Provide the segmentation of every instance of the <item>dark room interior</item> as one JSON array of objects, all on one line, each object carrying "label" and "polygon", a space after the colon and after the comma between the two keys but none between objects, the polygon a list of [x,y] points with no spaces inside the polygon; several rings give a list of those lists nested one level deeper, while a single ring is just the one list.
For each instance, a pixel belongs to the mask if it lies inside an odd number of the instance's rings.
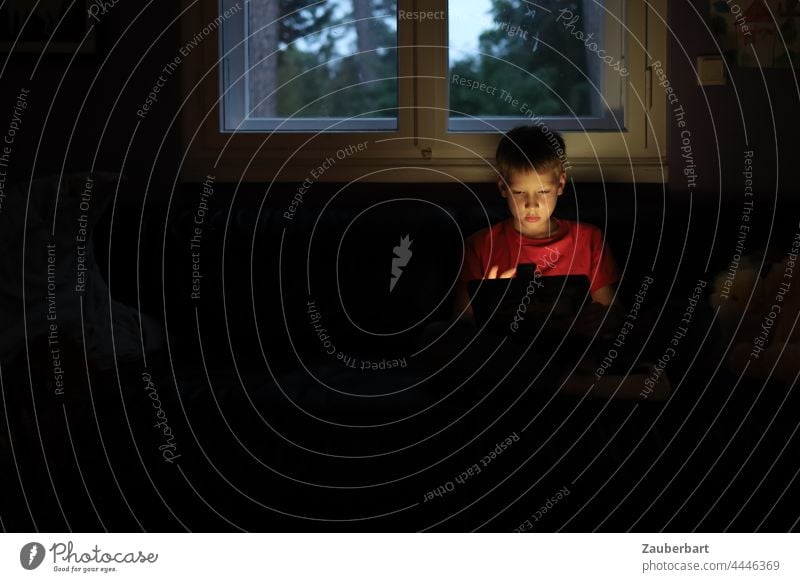
[{"label": "dark room interior", "polygon": [[[468,58],[448,57],[448,38],[476,30],[471,0],[357,0],[246,2],[116,2],[62,5],[56,19],[80,34],[60,38],[51,13],[31,12],[25,30],[12,1],[0,9],[7,28],[0,68],[0,186],[2,340],[0,344],[0,526],[8,532],[419,532],[785,532],[798,530],[798,410],[800,282],[791,279],[800,244],[797,43],[800,12],[788,1],[775,16],[788,57],[753,66],[745,28],[768,30],[751,12],[720,17],[708,0],[630,2],[485,0],[488,27]],[[451,319],[468,236],[509,218],[509,202],[499,194],[494,153],[503,133],[533,120],[488,109],[491,84],[518,93],[527,70],[570,106],[601,107],[603,114],[541,112],[564,137],[571,166],[554,217],[597,226],[619,268],[613,307],[590,341],[544,332],[531,337]],[[605,65],[578,27],[598,26],[610,55],[617,40],[630,77]],[[569,61],[603,82],[572,88]],[[457,80],[491,70],[484,88]],[[365,57],[340,59],[335,52],[344,45]],[[253,106],[259,82],[272,94]],[[609,15],[615,5],[625,18],[621,29]],[[256,18],[284,23],[256,31]],[[621,105],[602,101],[621,86]],[[391,118],[394,129],[372,125]],[[530,80],[531,95],[546,94]]]}]

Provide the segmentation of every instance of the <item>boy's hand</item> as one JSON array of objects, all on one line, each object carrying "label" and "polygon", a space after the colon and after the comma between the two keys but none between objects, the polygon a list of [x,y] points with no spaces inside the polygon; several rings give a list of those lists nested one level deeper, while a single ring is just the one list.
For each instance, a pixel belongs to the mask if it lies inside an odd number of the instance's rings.
[{"label": "boy's hand", "polygon": [[516,267],[503,272],[498,276],[499,265],[495,265],[489,269],[485,278],[488,279],[494,279],[501,278],[499,279],[513,278],[516,274]]}]

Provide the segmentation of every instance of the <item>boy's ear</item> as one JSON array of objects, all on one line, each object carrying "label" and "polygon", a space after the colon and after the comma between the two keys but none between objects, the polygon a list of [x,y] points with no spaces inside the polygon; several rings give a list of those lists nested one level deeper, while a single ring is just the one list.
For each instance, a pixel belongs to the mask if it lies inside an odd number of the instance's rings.
[{"label": "boy's ear", "polygon": [[562,170],[559,179],[558,192],[558,196],[562,195],[563,192],[566,184],[566,171]]},{"label": "boy's ear", "polygon": [[498,174],[497,179],[497,186],[500,193],[503,198],[507,198],[507,190],[506,183],[504,179],[501,175]]}]

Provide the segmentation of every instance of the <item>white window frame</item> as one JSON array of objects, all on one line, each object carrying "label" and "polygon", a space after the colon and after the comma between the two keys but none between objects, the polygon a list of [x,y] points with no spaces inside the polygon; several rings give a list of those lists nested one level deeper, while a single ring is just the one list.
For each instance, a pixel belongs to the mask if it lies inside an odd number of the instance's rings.
[{"label": "white window frame", "polygon": [[[449,97],[448,50],[438,39],[447,38],[447,20],[405,21],[411,26],[398,26],[398,94],[400,114],[397,131],[258,132],[224,132],[220,129],[224,113],[220,96],[232,67],[221,50],[226,44],[220,27],[186,56],[181,64],[185,101],[181,112],[184,153],[180,177],[185,181],[203,181],[211,173],[218,181],[301,182],[331,154],[367,140],[367,148],[332,165],[317,181],[344,182],[355,180],[374,182],[482,182],[494,179],[493,160],[500,133],[449,131],[448,101]],[[624,97],[624,127],[619,131],[564,131],[571,178],[577,181],[666,182],[666,94],[653,85],[651,62],[658,61],[666,68],[666,0],[643,2],[622,1],[627,31],[625,39],[613,39],[625,50],[624,59],[628,74]],[[182,23],[182,40],[190,39],[222,13],[223,0],[183,0],[186,11]],[[398,10],[447,11],[447,0],[398,0]],[[247,11],[241,10],[234,18],[243,19]]]}]

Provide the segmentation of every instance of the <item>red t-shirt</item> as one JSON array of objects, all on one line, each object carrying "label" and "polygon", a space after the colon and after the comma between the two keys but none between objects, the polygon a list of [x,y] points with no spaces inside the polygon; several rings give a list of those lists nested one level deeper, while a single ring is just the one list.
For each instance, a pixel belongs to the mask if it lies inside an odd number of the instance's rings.
[{"label": "red t-shirt", "polygon": [[524,237],[514,229],[510,218],[478,232],[466,239],[464,262],[460,278],[463,284],[470,280],[483,278],[490,268],[497,265],[499,274],[515,267],[520,263],[535,263],[541,276],[568,275],[586,275],[590,282],[590,292],[595,291],[618,281],[619,276],[617,267],[609,247],[604,242],[602,231],[597,226],[559,219],[559,229],[555,236],[541,239]]}]

